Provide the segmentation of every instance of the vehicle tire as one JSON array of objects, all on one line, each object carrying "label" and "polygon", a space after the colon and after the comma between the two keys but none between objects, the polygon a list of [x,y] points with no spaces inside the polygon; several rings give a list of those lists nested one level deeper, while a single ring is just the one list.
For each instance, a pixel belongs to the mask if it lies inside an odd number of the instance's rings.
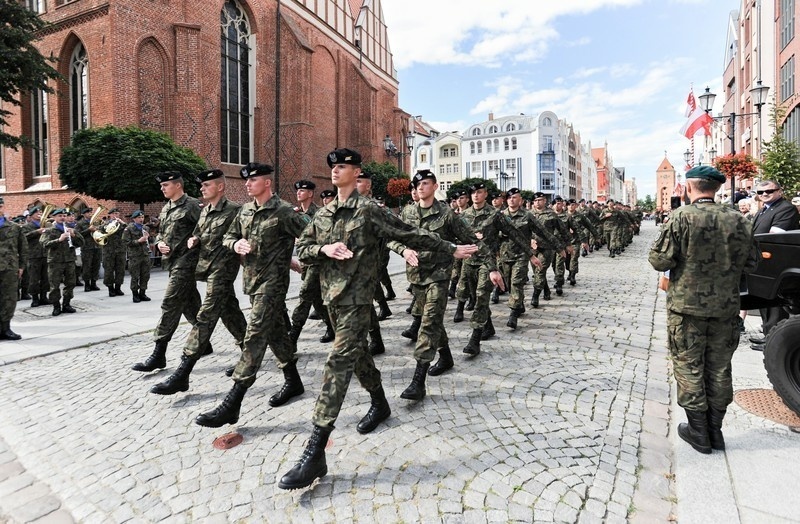
[{"label": "vehicle tire", "polygon": [[793,411],[800,416],[800,316],[794,316],[779,322],[770,332],[766,340],[764,352],[764,363],[768,377],[776,392],[786,405]]}]

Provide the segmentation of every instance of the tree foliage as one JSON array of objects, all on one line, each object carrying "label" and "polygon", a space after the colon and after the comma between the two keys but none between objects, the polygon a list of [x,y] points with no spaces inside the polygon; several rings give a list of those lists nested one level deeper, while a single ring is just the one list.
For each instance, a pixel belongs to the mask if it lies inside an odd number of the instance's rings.
[{"label": "tree foliage", "polygon": [[48,25],[23,4],[16,0],[0,0],[0,102],[0,145],[15,149],[30,142],[23,137],[12,135],[6,132],[8,120],[11,115],[10,106],[20,106],[20,96],[38,90],[42,90],[49,93],[53,91],[48,85],[48,79],[63,78],[50,64],[57,60],[53,57],[45,58],[33,44],[36,39],[36,32]]},{"label": "tree foliage", "polygon": [[653,196],[648,194],[644,199],[637,200],[637,206],[642,210],[646,212],[650,212],[654,211],[655,207],[655,202]]},{"label": "tree foliage", "polygon": [[784,189],[785,194],[794,194],[800,190],[800,149],[797,143],[786,139],[783,133],[783,125],[777,125],[785,113],[784,108],[774,107],[770,117],[776,131],[772,140],[763,142],[761,167],[763,179],[773,180],[781,185]]},{"label": "tree foliage", "polygon": [[141,205],[163,200],[159,185],[154,179],[155,174],[167,171],[179,171],[184,173],[185,191],[194,196],[199,195],[198,185],[193,175],[205,169],[205,162],[190,149],[179,146],[166,134],[142,129],[134,126],[120,128],[109,125],[104,127],[80,130],[73,135],[71,144],[62,151],[58,171],[61,181],[75,191],[100,199],[131,201]]},{"label": "tree foliage", "polygon": [[398,207],[408,200],[408,196],[399,198],[392,195],[389,190],[389,181],[395,179],[404,179],[406,186],[409,180],[407,176],[399,170],[395,164],[391,162],[384,162],[380,163],[373,161],[362,164],[362,171],[366,172],[371,174],[372,184],[372,191],[373,197],[383,197],[388,207]]}]

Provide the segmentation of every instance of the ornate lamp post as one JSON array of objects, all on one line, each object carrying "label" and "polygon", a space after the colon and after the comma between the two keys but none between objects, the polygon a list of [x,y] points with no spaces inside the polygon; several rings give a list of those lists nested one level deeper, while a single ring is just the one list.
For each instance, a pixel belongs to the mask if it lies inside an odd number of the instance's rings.
[{"label": "ornate lamp post", "polygon": [[411,154],[414,144],[414,134],[410,131],[405,135],[405,139],[407,152],[403,152],[398,149],[388,133],[383,140],[384,150],[388,157],[393,157],[397,159],[398,169],[403,174],[402,158]]}]

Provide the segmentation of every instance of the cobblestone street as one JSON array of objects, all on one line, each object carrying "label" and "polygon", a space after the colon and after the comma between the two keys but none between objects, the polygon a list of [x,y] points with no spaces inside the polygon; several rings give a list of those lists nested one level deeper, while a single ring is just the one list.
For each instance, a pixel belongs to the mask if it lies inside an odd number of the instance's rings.
[{"label": "cobblestone street", "polygon": [[[391,418],[370,435],[359,435],[354,428],[369,406],[369,395],[353,380],[327,452],[329,474],[310,488],[289,493],[277,488],[277,479],[297,461],[311,432],[311,415],[328,346],[317,342],[324,329],[319,321],[309,321],[299,343],[298,365],[307,393],[282,408],[270,408],[265,400],[281,386],[283,377],[269,358],[244,400],[239,424],[214,430],[194,425],[194,417],[218,404],[233,384],[222,371],[236,361],[238,349],[221,325],[212,339],[215,351],[195,366],[189,392],[161,398],[147,391],[176,367],[188,327],[182,324],[168,351],[168,368],[160,373],[139,374],[129,368],[153,349],[149,332],[0,367],[0,514],[15,522],[47,515],[62,522],[260,522],[622,522],[636,509],[670,510],[670,502],[658,493],[669,492],[669,446],[667,440],[669,395],[662,327],[654,327],[657,276],[645,258],[657,228],[648,222],[622,257],[610,259],[605,251],[582,258],[578,284],[522,316],[516,333],[505,327],[508,310],[503,300],[492,308],[498,335],[482,344],[482,354],[468,361],[461,352],[470,334],[469,323],[451,324],[453,303],[447,318],[456,369],[427,381],[428,396],[418,404],[398,398],[413,376],[412,343],[399,335],[411,319],[403,312],[409,303],[404,274],[394,276],[398,299],[389,303],[395,315],[381,324],[388,352],[376,359],[393,412]],[[212,447],[213,439],[231,431],[242,433],[244,443],[225,452]],[[150,312],[160,314],[155,301]]]}]

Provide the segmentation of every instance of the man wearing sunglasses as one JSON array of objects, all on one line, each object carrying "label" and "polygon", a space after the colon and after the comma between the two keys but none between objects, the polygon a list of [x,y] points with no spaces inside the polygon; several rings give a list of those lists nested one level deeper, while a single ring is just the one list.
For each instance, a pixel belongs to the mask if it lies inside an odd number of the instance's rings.
[{"label": "man wearing sunglasses", "polygon": [[[777,182],[766,180],[759,183],[756,187],[756,191],[759,200],[763,203],[763,207],[755,217],[753,223],[753,234],[772,233],[800,229],[800,216],[797,209],[788,201],[784,199],[781,186]],[[750,337],[751,348],[758,351],[763,351],[766,337],[771,329],[782,320],[788,318],[789,314],[782,307],[760,308],[763,336]]]}]

